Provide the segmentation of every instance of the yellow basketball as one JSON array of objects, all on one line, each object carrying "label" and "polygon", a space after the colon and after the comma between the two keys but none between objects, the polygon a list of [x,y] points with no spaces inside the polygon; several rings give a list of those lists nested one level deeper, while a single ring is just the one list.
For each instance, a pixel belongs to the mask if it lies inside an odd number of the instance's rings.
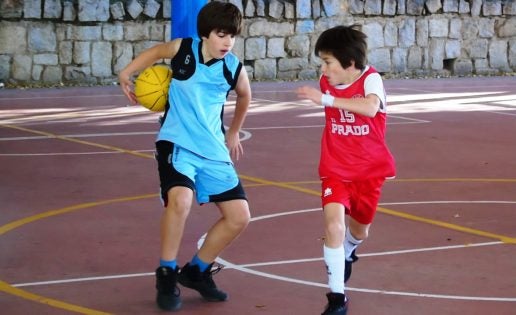
[{"label": "yellow basketball", "polygon": [[150,110],[157,112],[164,111],[167,100],[170,81],[172,77],[172,71],[168,66],[162,65],[154,65],[147,68],[138,75],[135,81],[134,92],[138,103]]}]

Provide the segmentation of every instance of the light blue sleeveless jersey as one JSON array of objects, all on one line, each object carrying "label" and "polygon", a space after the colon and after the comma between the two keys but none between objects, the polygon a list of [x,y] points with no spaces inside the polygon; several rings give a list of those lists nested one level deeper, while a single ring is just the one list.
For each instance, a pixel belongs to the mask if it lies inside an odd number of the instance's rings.
[{"label": "light blue sleeveless jersey", "polygon": [[214,59],[206,64],[202,64],[201,41],[189,38],[182,40],[181,47],[172,61],[173,78],[169,90],[169,108],[166,110],[162,126],[158,134],[157,141],[164,140],[169,141],[210,160],[231,162],[223,131],[223,108],[230,90],[234,89],[237,77],[242,65],[236,56],[230,53],[220,60]]}]

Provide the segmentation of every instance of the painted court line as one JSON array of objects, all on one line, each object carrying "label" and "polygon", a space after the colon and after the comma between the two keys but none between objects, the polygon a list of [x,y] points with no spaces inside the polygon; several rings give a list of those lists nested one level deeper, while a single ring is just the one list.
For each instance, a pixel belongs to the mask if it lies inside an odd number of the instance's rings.
[{"label": "painted court line", "polygon": [[[315,258],[292,260],[277,261],[246,264],[234,264],[226,260],[220,258],[216,260],[225,266],[224,269],[232,269],[254,275],[276,280],[319,287],[327,287],[327,284],[287,277],[250,269],[250,267],[261,267],[266,266],[323,261],[322,257],[319,258]],[[449,295],[430,294],[410,292],[394,291],[347,287],[346,290],[369,293],[434,298],[464,300],[477,300],[503,302],[515,302],[516,298],[471,296]],[[80,278],[36,282],[26,283],[12,284],[13,288],[49,285],[56,285],[68,283],[76,283],[92,281],[99,281],[125,278],[154,276],[152,271],[147,273],[140,273]],[[504,242],[486,242],[486,243],[422,248],[383,252],[373,253],[362,253],[360,257],[365,257],[402,254],[418,252],[457,249],[484,246],[502,245]],[[270,218],[285,215],[315,211],[317,209],[309,209],[305,210],[284,212],[277,215],[269,215],[258,217],[261,219]],[[198,243],[202,245],[202,238]]]}]

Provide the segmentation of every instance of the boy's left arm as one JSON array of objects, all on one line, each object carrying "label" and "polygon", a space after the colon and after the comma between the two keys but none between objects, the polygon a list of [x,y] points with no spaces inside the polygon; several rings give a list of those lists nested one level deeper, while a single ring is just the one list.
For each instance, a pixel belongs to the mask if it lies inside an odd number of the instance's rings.
[{"label": "boy's left arm", "polygon": [[235,87],[236,97],[237,95],[235,110],[231,124],[229,128],[226,132],[226,142],[232,158],[238,160],[243,153],[243,149],[241,143],[240,144],[239,132],[243,125],[245,118],[251,99],[251,89],[247,73],[244,66],[242,67]]},{"label": "boy's left arm", "polygon": [[349,111],[355,113],[363,115],[369,117],[374,117],[378,111],[380,104],[380,98],[375,94],[369,94],[363,98],[355,98],[351,99],[347,98],[338,98],[331,96],[331,104],[324,104],[322,99],[323,93],[319,90],[313,87],[308,86],[304,86],[297,89],[298,97],[303,98],[309,99],[317,105],[328,106]]}]

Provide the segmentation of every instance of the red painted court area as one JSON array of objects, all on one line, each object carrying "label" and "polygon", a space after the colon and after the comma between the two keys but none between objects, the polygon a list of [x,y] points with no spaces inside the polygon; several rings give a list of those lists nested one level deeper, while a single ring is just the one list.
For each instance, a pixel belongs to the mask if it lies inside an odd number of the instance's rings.
[{"label": "red painted court area", "polygon": [[[158,262],[160,204],[156,164],[153,158],[153,146],[159,115],[137,106],[129,107],[119,88],[114,86],[52,89],[0,90],[0,314],[162,314],[155,305],[154,272]],[[516,79],[511,77],[413,80],[385,80],[388,99],[388,142],[397,160],[398,177],[386,184],[370,237],[358,250],[359,261],[353,266],[353,275],[347,286],[351,315],[516,314]],[[253,83],[253,100],[242,134],[245,155],[236,165],[248,192],[253,219],[247,230],[218,259],[226,267],[214,277],[218,286],[229,293],[229,302],[205,303],[196,292],[182,287],[183,307],[179,314],[320,314],[325,304],[326,277],[322,254],[323,223],[320,207],[317,169],[323,110],[295,97],[294,89],[302,83]],[[195,206],[190,215],[179,258],[181,266],[191,258],[206,230],[219,215],[213,205]],[[230,119],[234,104],[232,95],[227,103],[226,118]]]}]

